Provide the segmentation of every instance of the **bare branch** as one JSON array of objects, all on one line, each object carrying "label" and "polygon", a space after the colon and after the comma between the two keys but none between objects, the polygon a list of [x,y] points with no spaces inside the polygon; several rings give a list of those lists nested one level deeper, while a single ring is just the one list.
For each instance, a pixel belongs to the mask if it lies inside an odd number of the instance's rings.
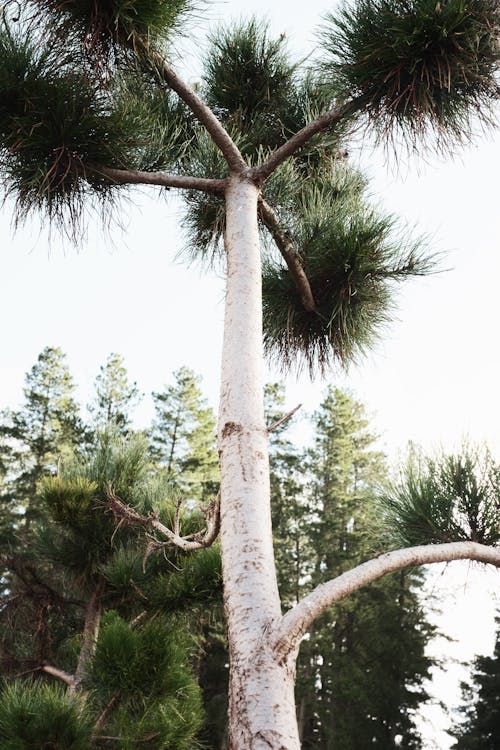
[{"label": "bare branch", "polygon": [[113,710],[118,704],[120,700],[120,693],[117,693],[112,696],[110,700],[95,723],[92,735],[92,741],[96,741],[98,739],[105,739],[101,736],[99,736],[100,731],[104,726],[109,716]]},{"label": "bare branch", "polygon": [[74,676],[62,670],[48,664],[43,664],[41,670],[53,676],[62,681],[69,686],[73,687],[75,680]]},{"label": "bare branch", "polygon": [[282,662],[297,652],[301,640],[314,620],[333,604],[343,599],[368,584],[392,572],[411,566],[467,559],[500,567],[500,549],[472,542],[456,542],[444,544],[428,545],[412,547],[389,552],[362,564],[330,581],[317,587],[294,607],[286,613],[276,625],[272,637],[272,647],[277,658]]},{"label": "bare branch", "polygon": [[302,404],[298,404],[297,406],[278,420],[273,423],[267,428],[267,432],[270,433],[278,427],[283,423],[288,420],[297,412],[299,408],[301,408]]},{"label": "bare branch", "polygon": [[305,310],[309,312],[316,312],[316,306],[309,281],[302,266],[300,257],[293,245],[292,241],[287,232],[284,231],[280,225],[279,220],[275,212],[261,196],[258,204],[259,216],[271,234],[286,263],[290,273],[298,290],[301,302]]},{"label": "bare branch", "polygon": [[207,131],[224,156],[231,172],[241,174],[248,170],[248,166],[236,145],[220,121],[192,88],[181,79],[175,71],[159,53],[150,48],[147,38],[139,37],[135,41],[136,47],[141,48],[152,63],[157,74],[179,97],[189,108]]},{"label": "bare branch", "polygon": [[[125,520],[126,522],[147,528],[150,527],[154,529],[166,539],[166,543],[151,541],[144,559],[147,559],[155,547],[159,548],[165,546],[178,547],[187,552],[209,547],[216,541],[220,528],[220,493],[213,499],[205,511],[206,525],[206,530],[184,537],[167,527],[154,515],[143,517],[132,508],[123,503],[110,486],[106,492],[110,507],[115,516]],[[178,519],[173,525],[179,525]]]},{"label": "bare branch", "polygon": [[152,172],[133,170],[118,169],[100,165],[87,165],[87,170],[99,175],[104,176],[112,182],[118,184],[134,184],[155,185],[170,188],[175,188],[193,190],[219,194],[224,192],[227,184],[227,180],[219,179],[200,178],[189,176],[172,174],[164,172]]},{"label": "bare branch", "polygon": [[353,102],[348,102],[347,104],[334,108],[325,114],[310,122],[294,135],[285,143],[273,152],[267,161],[251,170],[250,174],[258,185],[262,185],[269,176],[287,159],[306,144],[313,136],[330,128],[332,128],[341,121],[348,111],[352,111],[353,107]]},{"label": "bare branch", "polygon": [[[4,566],[14,573],[24,585],[26,595],[33,598],[43,598],[47,599],[58,606],[74,605],[82,608],[85,604],[82,600],[66,598],[43,580],[40,577],[34,567],[25,563],[20,557],[12,557],[10,558],[4,558],[1,562]],[[10,603],[21,595],[16,594],[3,601],[4,605]]]}]

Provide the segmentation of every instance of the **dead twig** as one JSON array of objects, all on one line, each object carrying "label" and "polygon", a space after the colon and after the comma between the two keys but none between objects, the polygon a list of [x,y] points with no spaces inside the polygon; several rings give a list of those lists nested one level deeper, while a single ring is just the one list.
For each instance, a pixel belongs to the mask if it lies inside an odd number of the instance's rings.
[{"label": "dead twig", "polygon": [[269,433],[278,428],[282,424],[287,421],[301,408],[302,404],[299,404],[293,409],[278,420],[276,421],[267,428],[267,432]]},{"label": "dead twig", "polygon": [[187,552],[209,547],[216,541],[220,528],[220,493],[210,502],[204,513],[206,521],[206,530],[183,537],[179,534],[180,518],[180,500],[177,504],[174,519],[174,530],[170,529],[161,522],[156,514],[145,517],[126,504],[115,494],[113,488],[110,484],[105,492],[111,510],[117,519],[120,519],[119,524],[125,523],[142,526],[144,528],[152,528],[167,541],[162,542],[151,536],[143,563],[143,568],[148,558],[155,549],[166,546],[177,547]]}]

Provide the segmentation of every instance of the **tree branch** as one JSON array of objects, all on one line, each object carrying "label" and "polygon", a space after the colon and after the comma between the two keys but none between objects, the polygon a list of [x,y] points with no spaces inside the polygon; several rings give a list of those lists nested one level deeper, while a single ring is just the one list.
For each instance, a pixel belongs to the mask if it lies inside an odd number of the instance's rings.
[{"label": "tree branch", "polygon": [[301,302],[305,310],[309,312],[316,312],[316,305],[308,279],[305,273],[299,256],[294,247],[290,238],[286,232],[281,228],[278,217],[274,211],[264,199],[260,196],[258,205],[259,215],[261,219],[271,234],[286,263],[290,273],[298,290]]},{"label": "tree branch", "polygon": [[228,181],[221,179],[200,178],[189,176],[172,174],[164,172],[150,172],[144,171],[119,169],[98,165],[87,165],[87,170],[105,177],[115,184],[137,184],[156,185],[168,188],[176,188],[194,190],[218,194],[223,193]]},{"label": "tree branch", "polygon": [[94,742],[99,739],[104,739],[99,734],[101,730],[104,726],[109,716],[113,710],[118,704],[120,700],[120,693],[115,693],[111,698],[108,703],[103,710],[101,714],[98,718],[94,726],[92,734],[92,741]]},{"label": "tree branch", "polygon": [[269,176],[287,159],[306,144],[313,136],[330,128],[338,124],[347,113],[353,110],[354,101],[350,101],[344,105],[332,109],[323,115],[310,122],[294,135],[286,142],[272,153],[268,160],[259,166],[254,168],[250,171],[250,175],[258,185],[262,185]]},{"label": "tree branch", "polygon": [[[83,607],[85,603],[81,600],[66,598],[40,578],[34,567],[25,563],[20,557],[11,557],[0,561],[4,566],[14,573],[25,586],[25,592],[26,596],[34,598],[44,598],[59,606],[74,606]],[[3,601],[5,605],[18,598],[19,593]]]},{"label": "tree branch", "polygon": [[495,548],[473,542],[456,542],[447,544],[426,545],[406,548],[386,553],[376,558],[366,562],[317,587],[282,617],[275,627],[271,639],[272,649],[281,663],[297,651],[301,640],[314,620],[333,604],[343,599],[368,584],[392,572],[411,566],[467,559],[490,564],[500,567],[500,548]]},{"label": "tree branch", "polygon": [[148,39],[142,36],[135,39],[135,45],[145,53],[148,60],[152,63],[157,74],[179,97],[185,103],[208,132],[214,142],[218,147],[225,158],[230,170],[235,173],[240,174],[248,170],[248,166],[242,156],[240,151],[220,121],[192,88],[181,79],[175,71],[160,54],[149,47]]},{"label": "tree branch", "polygon": [[41,666],[41,670],[53,676],[62,681],[69,686],[73,687],[75,679],[74,675],[72,675],[62,670],[47,664]]},{"label": "tree branch", "polygon": [[[209,547],[216,541],[220,528],[220,492],[210,503],[205,512],[205,516],[207,524],[205,531],[192,534],[183,538],[179,533],[168,528],[154,515],[143,517],[132,508],[124,504],[110,486],[106,493],[112,512],[123,521],[133,524],[152,528],[165,537],[167,546],[178,547],[187,552]],[[174,527],[178,528],[179,522],[177,517],[174,521]],[[157,546],[165,546],[160,541]]]},{"label": "tree branch", "polygon": [[267,432],[269,433],[273,431],[286,421],[287,421],[297,412],[299,408],[301,408],[302,404],[299,404],[289,412],[284,415],[269,426],[267,428]]}]

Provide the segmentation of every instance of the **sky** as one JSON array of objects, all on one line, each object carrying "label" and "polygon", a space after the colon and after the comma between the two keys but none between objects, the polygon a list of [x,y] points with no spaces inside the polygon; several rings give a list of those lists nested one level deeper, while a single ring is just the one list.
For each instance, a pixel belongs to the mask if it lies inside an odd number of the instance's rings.
[{"label": "sky", "polygon": [[[376,204],[398,216],[416,235],[425,235],[432,249],[443,254],[443,272],[425,279],[406,283],[399,289],[397,314],[379,346],[358,366],[313,382],[305,375],[286,378],[287,398],[290,408],[301,402],[303,416],[317,408],[327,383],[349,388],[367,407],[382,446],[395,461],[410,440],[430,451],[456,448],[465,437],[475,442],[485,441],[500,459],[500,411],[499,407],[500,357],[498,349],[500,256],[497,176],[500,158],[500,137],[480,133],[474,145],[462,151],[452,163],[431,155],[397,159],[372,147],[368,141],[349,146],[350,157],[370,178],[370,191]],[[0,408],[20,402],[23,377],[45,345],[60,346],[67,355],[83,404],[90,398],[93,380],[110,352],[122,353],[130,374],[146,395],[137,413],[137,425],[146,425],[152,416],[151,391],[163,389],[173,371],[185,365],[203,376],[203,388],[214,408],[217,402],[222,328],[224,285],[222,276],[186,264],[186,242],[179,224],[178,204],[171,192],[147,189],[134,191],[122,210],[121,223],[104,234],[96,221],[89,227],[87,240],[78,250],[54,233],[49,241],[48,230],[36,219],[14,233],[11,226],[12,206],[8,201],[0,212]],[[185,42],[177,61],[191,83],[197,81],[200,71],[192,49],[202,45],[206,25],[252,13],[268,16],[273,33],[285,33],[296,56],[303,59],[316,47],[313,30],[331,7],[320,0],[300,4],[232,2],[211,4],[196,22],[194,34]],[[434,571],[430,589],[449,592],[443,621],[458,640],[454,651],[463,659],[492,650],[493,579],[465,566],[455,566],[454,573]],[[426,730],[428,746],[446,750],[450,743],[439,731],[444,717],[432,715]],[[450,705],[458,702],[457,676],[439,687],[441,698]],[[296,434],[307,440],[306,419],[296,418]],[[268,380],[282,379],[281,374],[269,369]],[[443,642],[434,645],[441,655],[450,645]]]}]

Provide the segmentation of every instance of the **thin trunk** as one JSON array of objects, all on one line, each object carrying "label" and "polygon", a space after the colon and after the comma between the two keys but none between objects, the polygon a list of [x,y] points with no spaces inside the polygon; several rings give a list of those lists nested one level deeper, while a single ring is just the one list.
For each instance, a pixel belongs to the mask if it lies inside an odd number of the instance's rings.
[{"label": "thin trunk", "polygon": [[263,407],[261,274],[257,216],[258,190],[250,181],[234,176],[230,180],[226,195],[227,215],[226,238],[227,264],[227,283],[219,426],[219,442],[221,465],[221,539],[230,657],[229,750],[297,750],[299,746],[294,700],[295,656],[280,662],[274,658],[269,642],[269,631],[281,616],[272,544],[268,449],[268,438]]},{"label": "thin trunk", "polygon": [[80,687],[86,676],[89,663],[94,654],[102,615],[102,609],[101,598],[104,587],[104,583],[101,579],[96,585],[91,595],[87,605],[83,634],[82,644],[74,677],[73,683],[70,687],[68,692],[70,697],[73,697]]},{"label": "thin trunk", "polygon": [[178,410],[176,416],[174,424],[174,429],[171,444],[169,457],[168,462],[167,471],[167,475],[170,476],[172,472],[172,470],[174,455],[177,439],[177,432],[179,424],[179,414],[180,410]]}]

